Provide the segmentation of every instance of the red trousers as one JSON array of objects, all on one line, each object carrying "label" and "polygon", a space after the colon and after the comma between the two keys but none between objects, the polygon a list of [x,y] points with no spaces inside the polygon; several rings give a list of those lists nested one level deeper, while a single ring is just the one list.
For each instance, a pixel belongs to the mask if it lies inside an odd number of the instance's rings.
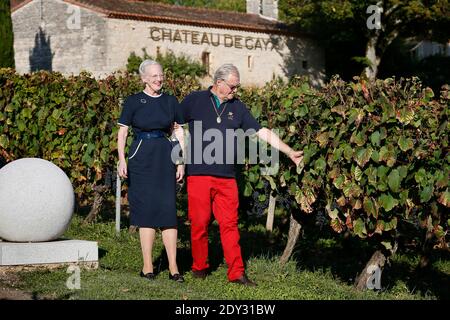
[{"label": "red trousers", "polygon": [[192,270],[197,271],[203,270],[209,268],[208,259],[208,228],[210,221],[212,211],[219,225],[221,241],[226,262],[228,266],[227,276],[230,281],[237,279],[244,273],[244,266],[239,243],[240,238],[238,228],[238,208],[239,204],[237,184],[235,179],[231,178],[223,178],[211,176],[188,176],[187,181],[188,203],[188,216],[191,223],[191,247],[193,259]]}]

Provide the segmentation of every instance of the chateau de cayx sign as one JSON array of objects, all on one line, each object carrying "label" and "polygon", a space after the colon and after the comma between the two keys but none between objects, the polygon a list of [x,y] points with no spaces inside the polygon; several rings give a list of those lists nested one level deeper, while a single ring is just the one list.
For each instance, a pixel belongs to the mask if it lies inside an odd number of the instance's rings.
[{"label": "chateau de cayx sign", "polygon": [[[204,31],[204,32],[195,31],[183,28],[184,29],[175,29],[152,26],[149,29],[150,38],[156,42],[169,42],[176,43],[176,42],[195,45],[210,45],[214,47],[234,48],[239,49],[269,51],[280,48],[275,43],[275,41],[267,37],[259,37],[247,36],[225,33],[216,33]],[[274,37],[278,39],[278,35]]]}]

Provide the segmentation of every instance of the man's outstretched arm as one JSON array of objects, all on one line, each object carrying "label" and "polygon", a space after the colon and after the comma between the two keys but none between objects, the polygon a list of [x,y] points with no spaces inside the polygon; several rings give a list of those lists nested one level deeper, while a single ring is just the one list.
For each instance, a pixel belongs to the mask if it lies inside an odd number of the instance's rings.
[{"label": "man's outstretched arm", "polygon": [[258,137],[272,146],[285,154],[294,162],[297,167],[303,158],[303,151],[295,151],[281,140],[274,132],[267,128],[261,128],[257,133]]}]

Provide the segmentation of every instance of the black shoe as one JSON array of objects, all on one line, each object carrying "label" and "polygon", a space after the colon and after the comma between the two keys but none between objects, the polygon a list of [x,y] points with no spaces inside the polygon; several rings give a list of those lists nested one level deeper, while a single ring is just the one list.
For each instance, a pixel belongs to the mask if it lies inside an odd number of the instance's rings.
[{"label": "black shoe", "polygon": [[156,276],[154,275],[156,274],[149,272],[151,273],[148,273],[144,274],[142,270],[140,273],[140,277],[143,277],[149,280],[154,280]]},{"label": "black shoe", "polygon": [[184,282],[184,280],[183,276],[178,273],[177,273],[173,275],[172,276],[169,272],[169,279],[177,282],[181,282],[180,283]]},{"label": "black shoe", "polygon": [[237,279],[231,281],[229,282],[240,284],[246,286],[253,287],[257,286],[257,284],[249,279],[248,278],[244,273],[242,276]]},{"label": "black shoe", "polygon": [[207,270],[205,269],[201,270],[195,271],[194,270],[192,271],[194,279],[195,278],[204,280],[206,278],[207,274]]}]

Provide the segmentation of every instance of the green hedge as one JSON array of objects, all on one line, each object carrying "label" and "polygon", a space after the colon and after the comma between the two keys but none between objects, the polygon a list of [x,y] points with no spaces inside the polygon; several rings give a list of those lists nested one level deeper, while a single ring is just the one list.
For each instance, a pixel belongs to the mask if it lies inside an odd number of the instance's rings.
[{"label": "green hedge", "polygon": [[448,121],[450,95],[449,86],[444,86],[438,98],[431,89],[422,87],[418,79],[399,80],[389,79],[369,83],[358,78],[353,82],[347,83],[335,77],[321,90],[312,89],[303,79],[294,79],[289,85],[276,80],[262,88],[246,91],[241,98],[249,104],[261,123],[270,127],[279,129],[283,140],[297,149],[304,151],[304,162],[299,168],[293,168],[287,157],[282,157],[278,175],[272,177],[258,176],[259,168],[255,165],[243,173],[246,178],[245,194],[250,195],[253,191],[264,189],[264,179],[269,181],[273,194],[282,196],[287,193],[294,199],[301,213],[306,215],[324,211],[334,231],[338,233],[347,232],[357,237],[372,241],[389,250],[393,248],[399,237],[412,239],[413,233],[408,231],[412,226],[427,233],[437,247],[448,248],[450,193],[449,183],[450,167],[449,140],[450,126]]},{"label": "green hedge", "polygon": [[[278,129],[283,140],[296,149],[304,151],[304,162],[296,169],[287,157],[281,155],[280,170],[275,176],[261,176],[259,165],[248,165],[244,171],[243,195],[248,197],[268,184],[274,195],[289,195],[298,213],[309,215],[324,211],[333,230],[339,233],[346,231],[361,239],[372,240],[388,249],[394,246],[403,227],[413,225],[432,236],[436,245],[442,248],[448,247],[450,193],[449,189],[450,159],[448,140],[450,129],[448,120],[450,95],[448,85],[436,97],[431,89],[422,87],[417,79],[402,80],[388,79],[369,83],[357,78],[350,84],[336,78],[319,90],[310,87],[305,79],[295,78],[287,84],[277,79],[260,88],[247,88],[240,92],[241,98],[263,126]],[[20,76],[10,69],[0,69],[0,155],[8,161],[24,157],[40,157],[53,162],[64,170],[72,180],[77,196],[88,204],[92,199],[94,186],[105,184],[107,172],[114,172],[117,159],[116,133],[121,102],[123,98],[142,89],[139,78],[129,74],[116,74],[98,82],[87,73],[67,78],[57,73],[40,72]],[[180,100],[191,91],[199,89],[199,84],[190,78],[181,78],[167,74],[166,88]]]}]

